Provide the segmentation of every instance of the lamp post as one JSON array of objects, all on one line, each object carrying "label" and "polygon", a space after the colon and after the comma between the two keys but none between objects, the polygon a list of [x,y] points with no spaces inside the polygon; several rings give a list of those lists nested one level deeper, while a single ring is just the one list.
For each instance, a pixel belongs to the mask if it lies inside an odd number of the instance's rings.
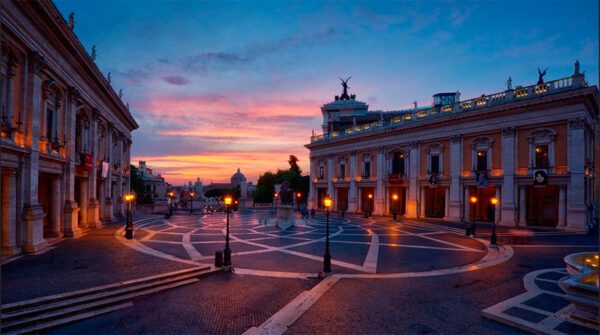
[{"label": "lamp post", "polygon": [[173,204],[174,192],[169,190],[168,195],[170,199],[169,210],[169,217],[173,215]]},{"label": "lamp post", "polygon": [[126,222],[125,237],[130,240],[133,239],[133,224],[131,208],[131,204],[134,199],[135,199],[135,195],[130,193],[124,196],[124,198],[127,204],[127,213]]},{"label": "lamp post", "polygon": [[297,192],[296,195],[297,200],[296,200],[297,202],[297,206],[299,211],[300,205],[301,194],[302,195],[300,192]]},{"label": "lamp post", "polygon": [[193,202],[195,194],[194,191],[190,191],[189,193],[190,197],[190,215],[194,214],[193,213]]},{"label": "lamp post", "polygon": [[232,265],[231,260],[231,251],[229,241],[229,212],[230,206],[232,203],[232,198],[229,194],[224,197],[224,201],[226,206],[226,213],[227,211],[226,218],[227,216],[226,223],[226,241],[224,253],[224,261],[223,265],[226,267],[230,267]]},{"label": "lamp post", "polygon": [[398,199],[398,195],[393,193],[392,198],[394,204],[393,215],[393,221],[395,222],[397,219],[397,215]]},{"label": "lamp post", "polygon": [[371,202],[373,198],[373,194],[371,193],[369,193],[367,197],[369,198],[368,203],[366,207],[367,207],[366,209],[365,218],[367,218],[371,216]]},{"label": "lamp post", "polygon": [[331,257],[330,253],[329,230],[329,219],[330,215],[329,211],[331,206],[333,202],[332,198],[328,195],[326,195],[323,201],[324,205],[326,208],[326,245],[324,257],[323,273],[331,273]]},{"label": "lamp post", "polygon": [[493,197],[489,200],[492,205],[494,213],[492,216],[492,224],[493,222],[492,229],[492,233],[490,239],[490,246],[495,247],[497,246],[497,237],[496,233],[495,216],[495,212],[498,201],[497,197]]},{"label": "lamp post", "polygon": [[475,235],[475,226],[474,219],[475,205],[477,202],[477,197],[473,196],[472,195],[469,199],[470,203],[472,204],[471,209],[471,221],[470,232],[474,237]]}]

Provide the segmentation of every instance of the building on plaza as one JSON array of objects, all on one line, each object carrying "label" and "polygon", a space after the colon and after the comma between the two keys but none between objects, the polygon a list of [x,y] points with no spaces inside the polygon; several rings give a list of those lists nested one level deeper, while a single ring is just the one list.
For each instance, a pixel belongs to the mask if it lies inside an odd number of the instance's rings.
[{"label": "building on plaza", "polygon": [[170,188],[170,186],[160,174],[154,174],[153,170],[147,166],[145,161],[139,161],[138,171],[141,182],[143,186],[144,193],[139,195],[138,194],[138,198],[151,199],[153,204],[166,204],[168,201],[168,195],[167,193]]},{"label": "building on plaza", "polygon": [[[310,151],[310,207],[322,207],[322,200],[327,193],[334,198],[336,209],[357,212],[371,211],[380,215],[391,214],[394,210],[408,218],[439,218],[450,221],[471,220],[492,221],[509,226],[549,226],[567,230],[586,231],[598,217],[598,101],[598,87],[588,85],[576,62],[573,76],[547,82],[541,77],[536,85],[512,87],[510,80],[505,91],[461,101],[459,92],[435,94],[431,106],[406,110],[385,112],[368,110],[368,105],[348,95],[346,90],[332,102],[322,106],[323,134],[313,136],[306,146]],[[471,196],[478,197],[475,205],[468,203]],[[493,197],[499,200],[495,207],[490,203]]]},{"label": "building on plaza", "polygon": [[96,227],[123,213],[122,195],[129,191],[129,160],[131,143],[131,131],[139,126],[73,32],[73,22],[67,23],[50,0],[34,1],[3,1],[1,20],[1,57],[0,66],[1,88],[1,144],[2,255],[37,252],[46,248],[50,238],[75,237],[81,234],[81,228]]}]

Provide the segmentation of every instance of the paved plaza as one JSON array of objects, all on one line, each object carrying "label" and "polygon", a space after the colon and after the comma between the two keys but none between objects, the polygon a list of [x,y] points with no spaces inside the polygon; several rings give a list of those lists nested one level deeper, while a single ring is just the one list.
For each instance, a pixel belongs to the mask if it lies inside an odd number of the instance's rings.
[{"label": "paved plaza", "polygon": [[[230,226],[235,273],[216,272],[193,283],[134,299],[133,306],[48,330],[49,334],[111,334],[134,333],[165,334],[256,334],[267,333],[306,334],[310,333],[379,334],[385,333],[426,334],[519,334],[520,330],[482,317],[482,310],[525,293],[523,278],[534,271],[560,271],[564,266],[562,259],[568,253],[592,249],[598,242],[596,237],[540,230],[529,231],[529,238],[516,244],[490,248],[487,241],[490,226],[478,225],[478,238],[465,237],[462,225],[403,220],[394,223],[389,217],[330,217],[331,247],[333,273],[324,280],[319,279],[325,245],[325,214],[319,212],[316,218],[282,232],[275,226],[263,224],[273,215],[266,211],[247,211],[231,215]],[[160,216],[136,217],[134,240],[123,239],[123,224],[109,225],[99,230],[91,230],[86,236],[55,245],[51,251],[35,256],[26,256],[2,266],[2,303],[18,301],[177,270],[214,262],[214,253],[224,249],[225,214],[192,215],[177,212],[169,221]],[[515,234],[515,230],[499,228],[500,240]],[[85,268],[78,266],[84,258],[88,260]],[[36,278],[33,283],[22,278]]]}]

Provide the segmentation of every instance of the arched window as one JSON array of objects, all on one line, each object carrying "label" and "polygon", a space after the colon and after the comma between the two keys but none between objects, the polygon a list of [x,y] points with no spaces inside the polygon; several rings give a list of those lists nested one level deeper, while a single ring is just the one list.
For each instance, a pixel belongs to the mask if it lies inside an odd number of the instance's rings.
[{"label": "arched window", "polygon": [[406,155],[403,151],[396,151],[392,153],[392,162],[391,173],[397,175],[401,177],[405,176],[407,170],[406,166],[407,162]]}]

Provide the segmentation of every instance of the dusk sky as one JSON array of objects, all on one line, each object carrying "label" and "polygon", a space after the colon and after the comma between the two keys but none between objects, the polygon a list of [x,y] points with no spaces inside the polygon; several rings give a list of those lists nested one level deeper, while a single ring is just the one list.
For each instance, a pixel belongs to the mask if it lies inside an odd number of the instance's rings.
[{"label": "dusk sky", "polygon": [[350,77],[350,91],[374,110],[394,110],[408,108],[415,99],[421,106],[430,105],[433,93],[460,90],[462,100],[501,91],[508,76],[512,76],[513,86],[535,84],[538,68],[549,68],[546,81],[572,75],[575,59],[579,60],[590,85],[598,82],[598,1],[422,2],[293,2],[109,1],[86,1],[56,0],[56,5],[65,17],[75,11],[75,32],[88,50],[97,45],[97,63],[104,73],[111,72],[114,90],[124,89],[124,97],[141,128],[133,132],[132,163],[143,160],[173,183],[180,184],[200,177],[204,183],[228,181],[238,166],[252,182],[265,171],[288,167],[287,160],[290,154],[298,155],[302,169],[308,173],[308,151],[303,145],[309,142],[312,129],[320,133],[321,116],[320,107],[342,91],[338,77]]}]

